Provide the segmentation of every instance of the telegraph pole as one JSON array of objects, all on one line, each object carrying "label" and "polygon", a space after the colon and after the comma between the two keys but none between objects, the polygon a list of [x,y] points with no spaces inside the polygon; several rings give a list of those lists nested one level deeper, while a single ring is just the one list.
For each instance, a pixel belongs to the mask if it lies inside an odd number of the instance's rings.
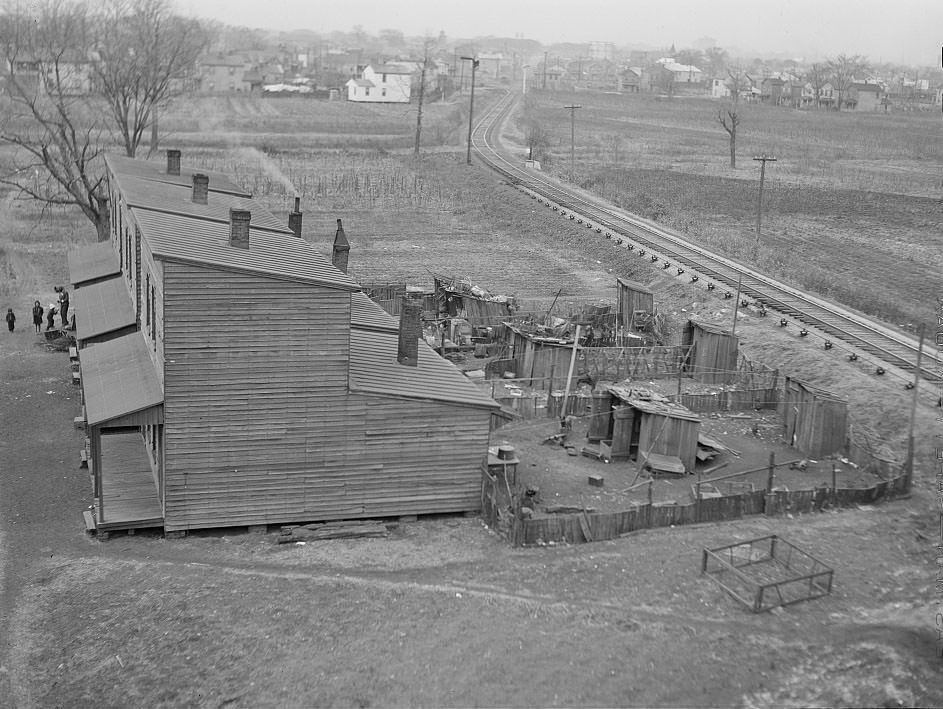
[{"label": "telegraph pole", "polygon": [[762,204],[762,197],[765,175],[765,168],[766,162],[775,162],[777,158],[770,156],[763,155],[753,157],[754,161],[761,162],[761,171],[757,204],[756,233],[756,237],[753,252],[753,257],[755,261],[758,254],[758,250],[761,232]]},{"label": "telegraph pole", "polygon": [[542,89],[546,91],[547,85],[547,70],[548,52],[545,50],[544,57],[543,72],[543,76]]},{"label": "telegraph pole", "polygon": [[575,175],[575,110],[583,107],[581,105],[574,104],[564,106],[564,108],[569,109],[571,113],[571,180],[573,175]]},{"label": "telegraph pole", "polygon": [[472,57],[462,56],[461,60],[467,60],[471,62],[471,88],[470,97],[469,120],[467,143],[467,164],[472,165],[471,155],[472,141],[473,118],[474,112],[474,97],[475,79],[476,71],[479,65],[479,60]]}]

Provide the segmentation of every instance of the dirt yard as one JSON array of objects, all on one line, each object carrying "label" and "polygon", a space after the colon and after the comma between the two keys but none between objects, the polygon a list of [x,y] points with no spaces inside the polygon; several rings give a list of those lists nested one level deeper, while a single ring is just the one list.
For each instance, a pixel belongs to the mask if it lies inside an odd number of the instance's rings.
[{"label": "dirt yard", "polygon": [[[513,549],[473,518],[443,517],[400,525],[388,538],[277,545],[273,533],[258,536],[227,529],[168,542],[153,535],[117,536],[103,544],[85,535],[81,512],[91,502],[88,476],[77,464],[81,435],[71,427],[78,405],[65,354],[48,352],[26,322],[26,306],[65,280],[65,246],[86,232],[77,218],[46,228],[26,206],[5,200],[1,217],[9,229],[0,237],[3,308],[15,307],[20,318],[16,334],[0,333],[0,671],[0,704],[16,707],[79,706],[119,707],[452,706],[942,706],[943,696],[939,637],[938,514],[932,451],[938,428],[927,390],[918,409],[915,490],[909,499],[856,510],[645,531],[625,538],[587,545]],[[458,269],[494,292],[513,287],[520,297],[548,301],[561,283],[585,300],[611,297],[615,275],[652,283],[659,306],[678,324],[692,314],[712,322],[731,322],[723,301],[644,267],[622,250],[541,214],[514,211],[526,201],[487,172],[462,165],[463,152],[432,157],[423,170],[462,191],[452,206],[416,207],[395,219],[366,208],[307,210],[305,236],[327,248],[336,216],[344,218],[351,244],[351,272],[374,279],[429,278],[425,267]],[[910,395],[896,376],[874,377],[867,359],[855,362],[747,314],[737,328],[749,356],[849,398],[859,426],[875,431],[900,451],[909,419]],[[836,569],[833,595],[767,615],[751,615],[699,574],[702,548],[773,533],[781,535]],[[538,443],[552,425],[540,421],[524,436],[524,425],[498,430],[492,444],[510,440],[546,496],[570,490],[600,508],[610,500],[588,498],[587,471],[605,470],[607,494],[635,473]],[[772,446],[782,457],[771,419],[760,439],[731,445],[764,464]],[[712,436],[741,437],[744,419],[710,419]]]}]

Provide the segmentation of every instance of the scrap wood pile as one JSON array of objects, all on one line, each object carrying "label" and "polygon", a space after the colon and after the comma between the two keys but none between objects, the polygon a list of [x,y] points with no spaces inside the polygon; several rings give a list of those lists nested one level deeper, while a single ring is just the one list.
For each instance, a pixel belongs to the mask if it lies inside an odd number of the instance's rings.
[{"label": "scrap wood pile", "polygon": [[44,330],[45,344],[48,349],[55,351],[64,352],[68,351],[71,346],[75,344],[75,336],[67,330],[61,329]]},{"label": "scrap wood pile", "polygon": [[311,541],[348,538],[360,538],[385,537],[389,536],[389,529],[387,525],[379,522],[353,520],[322,523],[318,523],[296,526],[283,526],[277,539],[277,543],[281,544],[302,541]]}]

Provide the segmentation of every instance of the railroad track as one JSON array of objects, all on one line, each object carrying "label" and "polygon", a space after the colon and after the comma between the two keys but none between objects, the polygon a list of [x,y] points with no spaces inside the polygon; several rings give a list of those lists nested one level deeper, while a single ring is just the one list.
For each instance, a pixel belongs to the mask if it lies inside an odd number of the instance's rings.
[{"label": "railroad track", "polygon": [[[918,341],[885,325],[820,298],[809,295],[725,257],[684,240],[681,236],[599,200],[575,193],[534,171],[523,168],[502,153],[498,134],[500,127],[517,105],[519,94],[508,92],[479,119],[473,131],[472,142],[477,154],[487,165],[501,174],[520,190],[555,213],[627,249],[676,276],[719,293],[721,297],[732,298],[739,290],[742,300],[764,311],[774,311],[782,327],[799,328],[800,337],[810,326],[824,334],[824,347],[850,350],[847,357],[857,360],[859,351],[880,364],[876,373],[885,373],[881,364],[889,365],[912,375],[916,368]],[[943,382],[943,358],[931,340],[924,344],[919,375],[928,382]]]}]

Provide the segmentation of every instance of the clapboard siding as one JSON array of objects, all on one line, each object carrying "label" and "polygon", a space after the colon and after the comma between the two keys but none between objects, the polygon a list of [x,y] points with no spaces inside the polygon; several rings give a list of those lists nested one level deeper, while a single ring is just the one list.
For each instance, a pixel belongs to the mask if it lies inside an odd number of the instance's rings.
[{"label": "clapboard siding", "polygon": [[314,473],[327,480],[336,475],[341,486],[348,464],[351,415],[346,396],[350,306],[349,292],[315,285],[167,262],[164,277],[164,317],[166,490],[165,525],[168,530],[218,526],[276,523],[306,516],[308,503],[307,483]]}]

